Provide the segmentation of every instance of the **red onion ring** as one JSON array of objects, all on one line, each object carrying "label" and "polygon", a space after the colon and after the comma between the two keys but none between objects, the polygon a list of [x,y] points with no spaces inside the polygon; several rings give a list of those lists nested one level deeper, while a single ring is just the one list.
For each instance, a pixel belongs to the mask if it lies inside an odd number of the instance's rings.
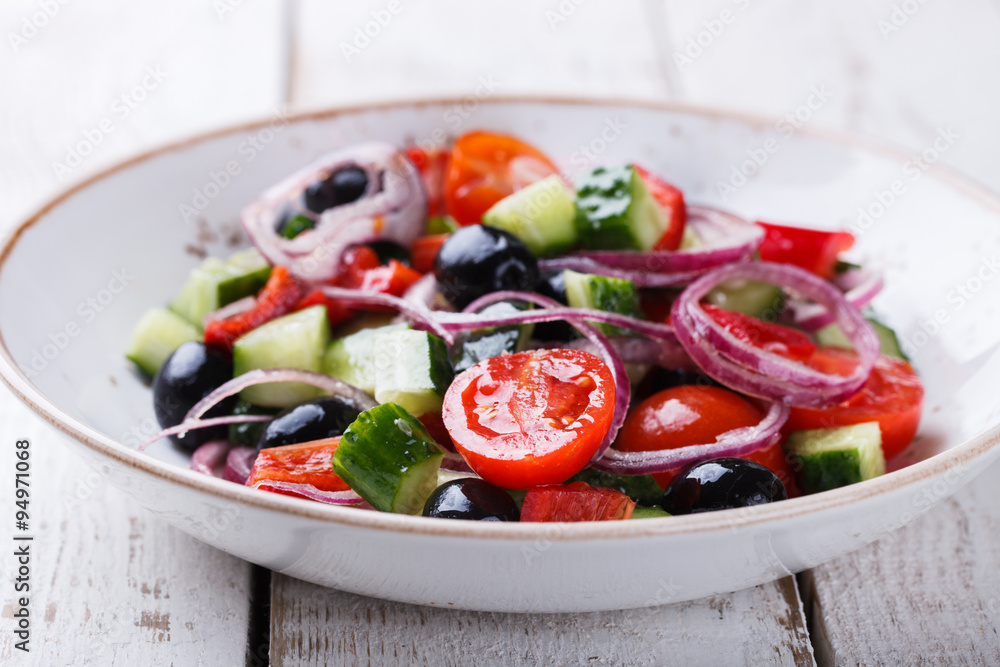
[{"label": "red onion ring", "polygon": [[[607,338],[610,345],[614,348],[624,363],[651,364],[671,369],[701,370],[691,360],[680,344],[629,336],[612,336]],[[598,354],[594,345],[588,339],[577,339],[569,342],[557,342],[540,346],[548,348],[565,348],[576,349]]]},{"label": "red onion ring", "polygon": [[[252,242],[273,265],[286,265],[294,276],[308,282],[324,282],[337,276],[342,252],[352,245],[384,238],[408,247],[421,232],[426,216],[426,196],[421,175],[402,151],[387,143],[369,142],[351,146],[328,154],[269,189],[242,212],[242,223]],[[291,239],[284,239],[275,228],[279,214],[309,185],[325,178],[332,172],[347,167],[364,169],[368,182],[365,194],[357,201],[329,209],[318,215],[316,227]]]},{"label": "red onion ring", "polygon": [[441,325],[435,318],[428,309],[401,298],[385,293],[330,286],[325,286],[321,288],[326,296],[349,304],[376,305],[387,306],[397,310],[412,323],[419,325],[425,330],[435,334],[450,345],[454,343],[455,339],[450,330]]},{"label": "red onion ring", "polygon": [[[763,262],[744,262],[719,268],[697,280],[680,295],[672,306],[672,322],[679,342],[704,372],[721,383],[742,393],[803,407],[820,407],[835,404],[855,394],[867,380],[880,350],[879,340],[871,326],[834,286],[806,271],[792,265]],[[700,300],[718,284],[734,279],[754,280],[792,289],[817,302],[829,310],[857,351],[860,363],[850,376],[829,375],[739,340],[701,309]]]},{"label": "red onion ring", "polygon": [[[883,279],[881,273],[859,269],[846,272],[840,276],[835,277],[833,282],[844,291],[844,296],[847,302],[859,309],[867,305],[883,288]],[[826,308],[819,304],[792,300],[787,306],[791,312],[794,324],[806,331],[813,332],[832,323],[835,319]]]},{"label": "red onion ring", "polygon": [[233,445],[228,440],[214,440],[205,443],[198,447],[192,454],[190,462],[190,469],[210,476],[219,477],[220,475],[216,474],[216,470],[222,468],[223,464]]},{"label": "red onion ring", "polygon": [[262,415],[229,415],[204,419],[185,420],[178,424],[163,430],[138,446],[137,451],[143,451],[152,444],[162,439],[176,434],[182,439],[187,432],[215,426],[244,423],[269,422],[273,417]]},{"label": "red onion ring", "polygon": [[261,487],[267,487],[271,489],[293,493],[308,499],[326,504],[341,505],[359,505],[363,502],[363,498],[353,491],[341,491],[337,492],[321,490],[312,485],[264,479],[254,483],[251,488],[266,490]]},{"label": "red onion ring", "polygon": [[715,442],[657,451],[625,452],[615,449],[609,449],[602,458],[594,463],[594,468],[618,475],[639,475],[666,472],[706,459],[724,457],[742,457],[775,443],[781,438],[781,429],[787,420],[790,411],[789,407],[781,403],[769,402],[766,414],[760,423],[754,426],[735,429],[719,435]]},{"label": "red onion ring", "polygon": [[234,447],[227,455],[225,467],[223,473],[223,479],[245,486],[258,452],[254,447]]}]

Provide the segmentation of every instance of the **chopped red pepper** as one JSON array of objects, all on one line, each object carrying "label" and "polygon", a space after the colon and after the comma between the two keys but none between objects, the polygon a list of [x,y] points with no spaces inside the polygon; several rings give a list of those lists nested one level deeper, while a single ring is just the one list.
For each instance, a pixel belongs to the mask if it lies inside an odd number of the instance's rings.
[{"label": "chopped red pepper", "polygon": [[764,321],[738,312],[729,311],[713,305],[703,304],[703,308],[708,315],[736,338],[749,344],[795,361],[807,361],[817,349],[817,345],[805,334],[798,330]]},{"label": "chopped red pepper", "polygon": [[340,273],[336,280],[339,285],[350,288],[361,288],[365,280],[365,276],[368,271],[382,266],[375,251],[370,247],[362,245],[349,248],[343,255]]},{"label": "chopped red pepper", "polygon": [[286,267],[280,266],[274,268],[267,283],[258,295],[256,305],[250,310],[224,320],[211,321],[206,325],[204,341],[206,346],[218,348],[231,351],[236,340],[256,327],[292,311],[302,295],[301,289]]},{"label": "chopped red pepper", "polygon": [[433,270],[434,263],[437,253],[446,240],[450,237],[450,233],[424,236],[416,239],[413,244],[411,250],[411,264],[414,269],[422,273],[427,273]]},{"label": "chopped red pepper", "polygon": [[424,149],[414,146],[406,149],[406,153],[411,162],[416,166],[422,177],[428,202],[428,217],[445,215],[447,211],[444,200],[444,182],[448,167],[451,151],[444,149]]},{"label": "chopped red pepper", "polygon": [[603,487],[593,487],[580,480],[567,485],[551,485],[535,487],[527,491],[521,510],[521,522],[551,522],[564,521],[568,522],[618,520],[630,519],[637,503],[620,491]]},{"label": "chopped red pepper", "polygon": [[642,167],[634,165],[635,170],[639,173],[653,197],[664,210],[668,220],[668,227],[656,245],[654,250],[669,251],[676,250],[680,247],[683,237],[686,220],[686,208],[682,191],[674,186],[666,182]]},{"label": "chopped red pepper", "polygon": [[[319,490],[333,492],[349,490],[349,485],[336,475],[331,466],[331,460],[340,440],[339,436],[310,442],[263,449],[258,454],[245,485],[251,487],[263,480],[311,485]],[[298,494],[261,485],[260,489],[296,497],[303,497]]]},{"label": "chopped red pepper", "polygon": [[325,306],[329,323],[332,329],[351,319],[357,312],[340,301],[327,297],[319,287],[311,291],[296,304],[294,310],[299,311],[312,306],[319,305]]},{"label": "chopped red pepper", "polygon": [[827,279],[833,276],[838,254],[851,248],[855,239],[850,233],[842,231],[836,232],[829,232],[761,222],[756,223],[765,230],[765,236],[758,250],[761,260],[780,263],[786,263],[798,266]]}]

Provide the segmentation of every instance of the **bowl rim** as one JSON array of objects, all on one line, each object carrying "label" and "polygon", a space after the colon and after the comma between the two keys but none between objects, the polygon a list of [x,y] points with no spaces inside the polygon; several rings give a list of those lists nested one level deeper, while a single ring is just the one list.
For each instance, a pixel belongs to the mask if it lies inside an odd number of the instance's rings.
[{"label": "bowl rim", "polygon": [[[549,542],[594,541],[692,535],[800,518],[897,491],[917,483],[966,466],[1000,448],[1000,422],[951,449],[872,480],[826,492],[749,508],[631,522],[530,523],[504,524],[452,521],[378,512],[364,512],[256,490],[179,467],[125,446],[65,413],[35,387],[13,359],[0,328],[0,378],[20,400],[51,425],[98,454],[133,469],[217,498],[270,511],[351,527],[414,534],[493,540],[545,540]],[[134,165],[226,135],[260,129],[273,122],[273,114],[267,118],[231,124],[145,150],[64,187],[13,228],[0,249],[0,281],[10,255],[23,233],[57,206],[88,187]],[[764,115],[675,102],[611,97],[588,97],[536,95],[508,95],[481,101],[483,105],[532,104],[547,106],[611,106],[680,113],[739,122],[757,128],[772,126],[776,120]],[[281,115],[286,123],[293,124],[373,111],[461,104],[463,97],[422,97],[346,105]],[[842,130],[804,126],[798,133],[905,161],[910,153],[885,143]],[[926,170],[934,177],[1000,215],[1000,197],[970,178],[936,164]]]}]

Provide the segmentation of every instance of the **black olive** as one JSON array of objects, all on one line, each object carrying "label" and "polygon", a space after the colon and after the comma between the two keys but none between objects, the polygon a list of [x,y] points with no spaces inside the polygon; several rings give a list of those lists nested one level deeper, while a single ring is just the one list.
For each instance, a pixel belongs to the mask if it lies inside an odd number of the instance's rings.
[{"label": "black olive", "polygon": [[361,198],[364,194],[368,186],[368,179],[364,170],[353,166],[339,169],[331,174],[326,178],[307,187],[303,193],[303,204],[309,210],[315,213],[321,213],[329,208],[353,202]]},{"label": "black olive", "polygon": [[[163,429],[179,424],[190,409],[202,398],[233,377],[233,368],[230,358],[221,352],[206,348],[201,342],[189,341],[177,348],[160,368],[153,380],[154,411],[158,422]],[[227,425],[207,428],[189,431],[183,439],[171,435],[171,440],[183,448],[191,451],[208,440],[227,439]],[[230,414],[237,400],[237,395],[224,400],[207,412],[205,417],[216,417]]]},{"label": "black olive", "polygon": [[288,408],[279,413],[264,429],[257,444],[258,449],[262,449],[306,442],[341,435],[357,418],[361,412],[338,397],[329,397],[310,400]]},{"label": "black olive", "polygon": [[483,521],[519,521],[520,514],[517,505],[506,491],[479,478],[465,478],[451,481],[439,486],[426,501],[423,511],[423,516],[456,519]]},{"label": "black olive", "polygon": [[[565,286],[564,274],[562,270],[550,271],[543,272],[539,277],[535,287],[537,293],[552,299],[564,305],[568,305]],[[556,321],[536,323],[533,333],[533,338],[543,341],[570,341],[574,336],[576,330],[568,323],[564,321]]]},{"label": "black olive", "polygon": [[787,493],[783,483],[771,470],[757,463],[737,458],[719,458],[693,464],[683,469],[666,488],[662,503],[665,510],[674,515],[694,513],[757,505],[787,499]]},{"label": "black olive", "polygon": [[687,385],[706,386],[721,386],[710,377],[697,371],[682,369],[669,369],[657,367],[650,373],[649,384],[649,394],[657,393],[666,389]]},{"label": "black olive", "polygon": [[537,277],[537,262],[523,242],[503,230],[481,225],[471,225],[454,232],[442,245],[435,259],[434,268],[441,293],[454,307],[461,309],[482,295],[503,290],[533,290]]},{"label": "black olive", "polygon": [[391,241],[375,241],[367,244],[376,254],[381,264],[388,265],[390,261],[394,259],[406,266],[410,266],[411,262],[410,253],[407,249],[400,245]]}]

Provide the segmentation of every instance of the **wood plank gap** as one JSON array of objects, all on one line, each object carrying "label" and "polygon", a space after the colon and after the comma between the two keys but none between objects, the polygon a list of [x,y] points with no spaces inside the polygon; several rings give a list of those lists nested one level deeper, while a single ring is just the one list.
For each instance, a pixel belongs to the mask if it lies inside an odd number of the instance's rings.
[{"label": "wood plank gap", "polygon": [[272,573],[269,569],[253,564],[250,573],[249,600],[249,609],[247,631],[246,667],[269,667],[270,659]]},{"label": "wood plank gap", "polygon": [[817,667],[831,667],[835,664],[834,653],[828,637],[828,633],[819,606],[819,602],[815,587],[815,581],[811,569],[795,575],[801,602],[804,608],[805,622],[809,639],[813,649],[813,656]]}]

